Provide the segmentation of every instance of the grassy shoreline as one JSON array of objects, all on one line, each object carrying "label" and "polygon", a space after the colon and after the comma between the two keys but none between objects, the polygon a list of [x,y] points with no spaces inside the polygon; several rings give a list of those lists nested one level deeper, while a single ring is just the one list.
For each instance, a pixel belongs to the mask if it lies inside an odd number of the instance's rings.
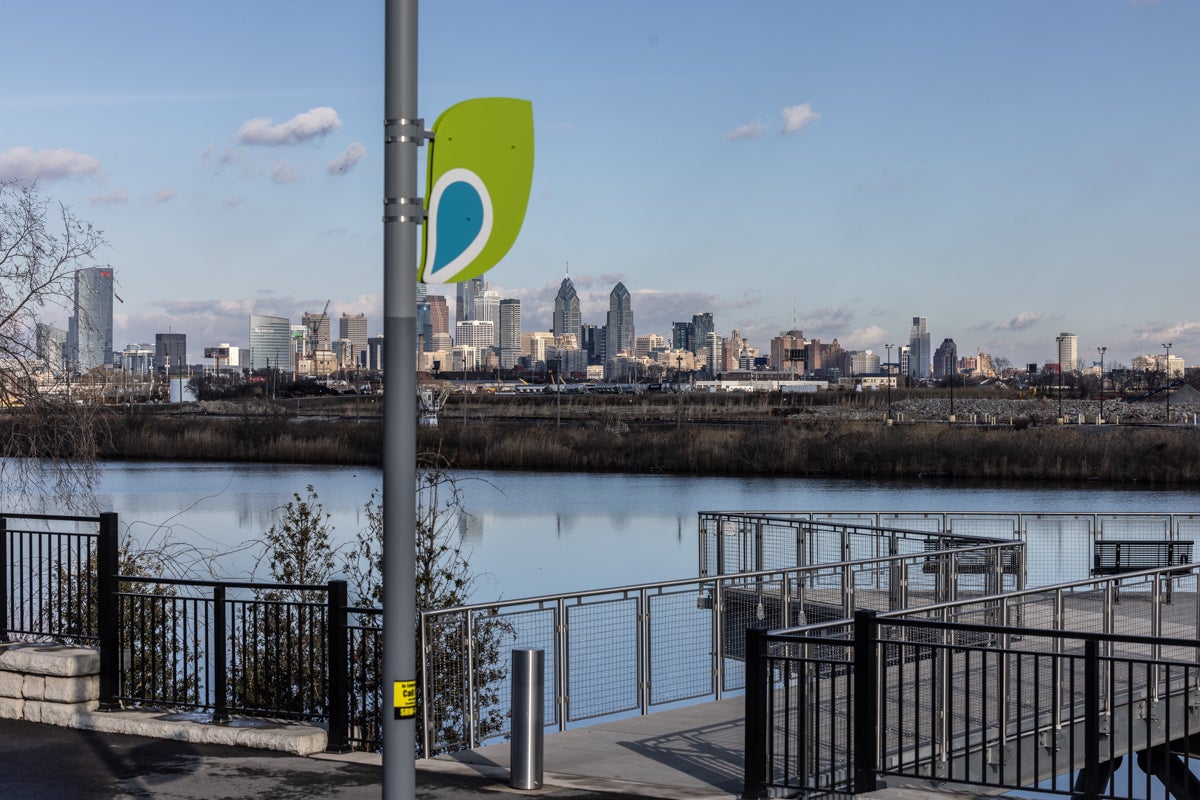
[{"label": "grassy shoreline", "polygon": [[[1161,487],[1200,487],[1200,428],[1186,426],[1078,425],[1067,426],[1024,424],[985,426],[920,421],[887,427],[881,420],[782,417],[713,413],[678,415],[668,406],[660,414],[627,414],[617,418],[606,412],[575,407],[569,417],[549,406],[533,417],[467,413],[466,419],[445,413],[438,428],[419,428],[416,443],[421,451],[439,453],[457,468],[714,475],[1011,482],[1101,483]],[[114,415],[108,441],[101,446],[101,458],[379,465],[382,461],[382,421],[377,417],[306,415],[274,413],[207,415],[193,413]]]}]

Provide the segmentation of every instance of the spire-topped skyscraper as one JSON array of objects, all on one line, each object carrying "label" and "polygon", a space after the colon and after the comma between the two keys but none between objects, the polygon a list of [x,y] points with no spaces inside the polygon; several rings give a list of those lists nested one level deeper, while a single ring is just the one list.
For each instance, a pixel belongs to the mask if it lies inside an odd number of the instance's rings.
[{"label": "spire-topped skyscraper", "polygon": [[568,333],[575,336],[577,341],[581,341],[581,330],[582,324],[578,294],[569,276],[569,265],[568,263],[565,276],[560,286],[554,302],[553,321],[553,332],[556,338]]}]

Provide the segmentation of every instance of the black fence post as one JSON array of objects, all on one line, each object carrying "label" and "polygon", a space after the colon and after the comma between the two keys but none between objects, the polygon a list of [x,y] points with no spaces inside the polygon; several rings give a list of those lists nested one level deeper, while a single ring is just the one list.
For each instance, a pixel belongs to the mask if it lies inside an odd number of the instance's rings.
[{"label": "black fence post", "polygon": [[853,768],[854,794],[874,791],[878,788],[876,777],[877,768],[878,718],[878,666],[877,647],[878,625],[875,610],[857,610],[854,615],[853,738]]},{"label": "black fence post", "polygon": [[228,707],[227,640],[226,605],[226,587],[222,584],[218,584],[213,587],[213,643],[214,707],[212,721],[216,723],[227,723],[230,718]]},{"label": "black fence post", "polygon": [[117,576],[119,568],[118,519],[116,513],[108,512],[99,515],[99,521],[96,556],[96,592],[97,630],[100,652],[99,697],[99,710],[106,711],[118,710],[120,706],[117,696],[119,691],[121,666],[120,617],[120,605]]},{"label": "black fence post", "polygon": [[328,586],[327,639],[328,689],[328,727],[326,752],[343,753],[348,751],[348,710],[350,700],[348,674],[348,594],[346,580],[330,580]]},{"label": "black fence post", "polygon": [[748,628],[745,633],[745,678],[744,773],[742,799],[747,800],[766,797],[767,767],[767,732],[769,715],[767,706],[770,669],[765,647],[766,629]]},{"label": "black fence post", "polygon": [[1101,789],[1098,778],[1100,774],[1100,762],[1099,751],[1101,734],[1100,729],[1100,677],[1098,643],[1095,639],[1089,639],[1084,642],[1084,729],[1084,773],[1090,777],[1084,792],[1085,800],[1096,800]]},{"label": "black fence post", "polygon": [[8,559],[8,544],[7,519],[0,517],[0,642],[9,642],[8,589],[8,574],[9,570]]}]

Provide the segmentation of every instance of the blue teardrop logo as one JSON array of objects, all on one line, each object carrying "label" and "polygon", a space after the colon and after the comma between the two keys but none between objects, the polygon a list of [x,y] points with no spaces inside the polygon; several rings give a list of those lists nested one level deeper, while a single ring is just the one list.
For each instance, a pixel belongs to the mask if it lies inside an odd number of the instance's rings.
[{"label": "blue teardrop logo", "polygon": [[427,231],[430,270],[425,281],[435,283],[447,281],[472,262],[486,244],[492,230],[492,208],[487,189],[477,174],[463,167],[447,172],[435,185],[430,204]]}]

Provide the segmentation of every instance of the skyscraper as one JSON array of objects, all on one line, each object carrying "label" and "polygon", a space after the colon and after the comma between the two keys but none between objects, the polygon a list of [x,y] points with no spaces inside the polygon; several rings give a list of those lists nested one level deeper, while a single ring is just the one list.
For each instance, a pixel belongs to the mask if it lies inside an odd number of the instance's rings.
[{"label": "skyscraper", "polygon": [[428,295],[426,299],[429,310],[429,334],[426,338],[424,344],[426,351],[433,351],[433,336],[440,334],[450,335],[449,313],[448,304],[445,297],[441,295]]},{"label": "skyscraper", "polygon": [[487,285],[482,276],[478,276],[456,284],[456,323],[474,319],[475,298],[486,290]]},{"label": "skyscraper", "polygon": [[692,342],[692,351],[698,353],[700,349],[707,346],[708,334],[715,332],[713,313],[709,312],[702,312],[693,316],[692,323],[692,332],[694,335]]},{"label": "skyscraper", "polygon": [[155,337],[154,367],[156,371],[166,373],[170,370],[169,374],[179,374],[184,371],[187,363],[186,350],[186,334],[180,333],[157,333]]},{"label": "skyscraper", "polygon": [[910,329],[909,344],[909,375],[919,379],[927,379],[931,376],[932,355],[930,335],[927,329],[927,317],[913,317]]},{"label": "skyscraper", "polygon": [[1058,339],[1058,362],[1063,372],[1071,372],[1078,371],[1080,367],[1078,352],[1078,339],[1075,334],[1068,332],[1060,332]]},{"label": "skyscraper", "polygon": [[365,368],[367,361],[367,333],[368,323],[365,314],[351,315],[344,312],[339,319],[339,338],[351,342],[351,361],[353,366],[357,368]]},{"label": "skyscraper", "polygon": [[305,312],[302,317],[302,323],[310,333],[310,346],[316,351],[327,351],[331,349],[331,327],[328,313],[319,313]]},{"label": "skyscraper", "polygon": [[69,348],[75,371],[82,373],[113,362],[113,271],[109,268],[85,268],[75,271],[75,282],[74,313],[69,334]]},{"label": "skyscraper", "polygon": [[499,334],[500,364],[503,369],[510,369],[517,365],[521,352],[521,305],[519,299],[502,299],[499,304],[499,319],[500,329]]},{"label": "skyscraper", "polygon": [[957,347],[952,338],[945,338],[933,356],[933,377],[940,380],[957,374]]},{"label": "skyscraper", "polygon": [[499,347],[500,321],[499,316],[501,299],[499,293],[491,289],[487,289],[475,296],[474,303],[474,310],[470,319],[492,322],[495,339],[489,346],[494,347]]},{"label": "skyscraper", "polygon": [[634,318],[631,306],[631,295],[622,282],[618,282],[610,293],[606,329],[606,362],[620,353],[626,353],[632,355],[635,351],[635,339]]},{"label": "skyscraper", "polygon": [[68,331],[63,330],[44,323],[36,323],[35,336],[36,355],[43,368],[56,377],[62,374],[68,368]]},{"label": "skyscraper", "polygon": [[553,320],[553,332],[556,337],[569,333],[581,338],[581,327],[580,300],[568,273],[564,278],[554,301]]},{"label": "skyscraper", "polygon": [[290,321],[286,318],[262,315],[249,315],[249,328],[250,364],[252,370],[275,369],[289,373],[293,372],[291,328]]}]

